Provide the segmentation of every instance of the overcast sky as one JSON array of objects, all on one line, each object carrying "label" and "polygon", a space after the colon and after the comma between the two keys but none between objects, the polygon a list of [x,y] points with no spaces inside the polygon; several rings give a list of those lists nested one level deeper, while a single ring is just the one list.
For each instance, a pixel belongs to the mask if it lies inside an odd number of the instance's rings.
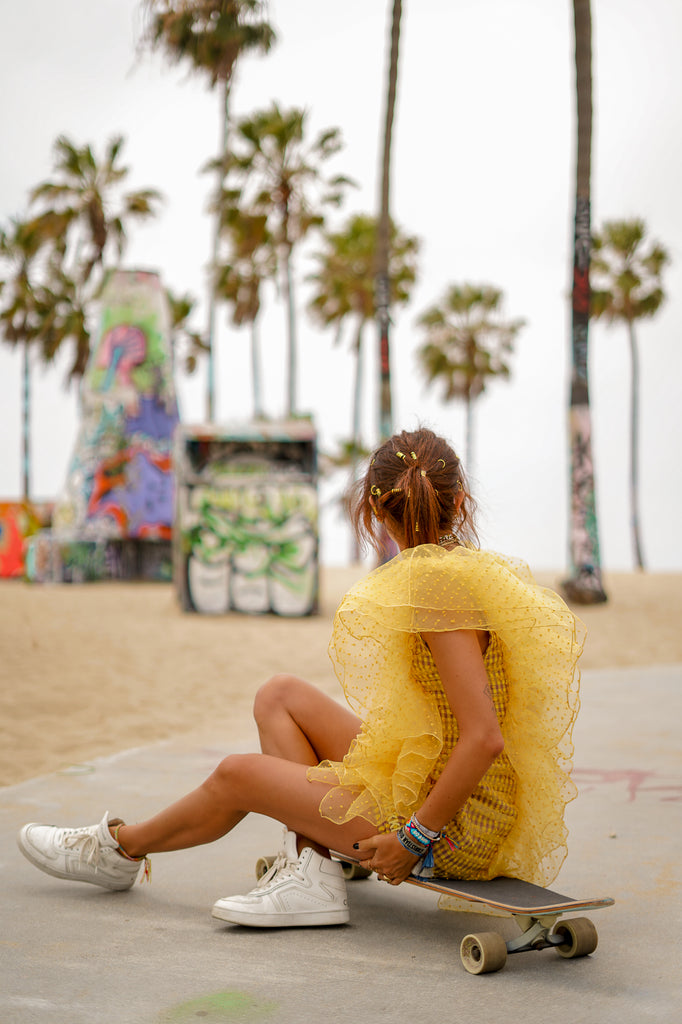
[{"label": "overcast sky", "polygon": [[[494,383],[477,405],[475,478],[484,544],[527,559],[533,568],[567,568],[569,292],[573,205],[574,75],[571,0],[405,0],[403,16],[392,186],[392,214],[402,228],[421,237],[419,282],[410,306],[398,312],[391,340],[395,428],[424,422],[463,446],[464,417],[459,405],[444,405],[418,374],[414,353],[420,339],[414,320],[452,282],[488,282],[504,290],[506,313],[528,321],[517,342],[511,381]],[[140,20],[138,0],[24,0],[20,5],[2,0],[0,30],[0,222],[25,213],[28,189],[50,175],[53,142],[61,132],[102,152],[105,141],[117,132],[125,135],[130,187],[156,186],[166,197],[157,222],[133,229],[124,265],[159,270],[166,285],[199,299],[197,327],[203,327],[210,222],[205,208],[211,180],[199,170],[218,148],[219,96],[158,56],[136,57]],[[656,319],[639,327],[642,381],[641,468],[643,537],[646,562],[655,570],[682,570],[680,437],[682,433],[682,191],[680,183],[682,5],[667,0],[593,0],[594,63],[593,227],[610,218],[642,217],[673,258],[664,280],[669,301]],[[273,0],[269,9],[280,40],[269,56],[242,61],[232,95],[237,117],[275,100],[308,109],[311,129],[339,126],[346,144],[334,167],[359,183],[339,217],[377,210],[390,0],[346,0],[343,5],[310,0]],[[629,363],[625,331],[590,326],[590,375],[602,564],[606,571],[632,568],[628,500]],[[310,325],[301,308],[299,409],[312,412],[325,449],[350,433],[351,362],[348,347]],[[67,360],[34,372],[33,495],[53,498],[64,481],[77,427],[77,396],[63,387]],[[0,348],[0,500],[19,496],[21,488],[20,359],[4,344]],[[229,328],[221,314],[217,361],[218,419],[237,422],[250,416],[248,337]],[[265,410],[274,417],[284,412],[285,314],[273,291],[260,328],[266,369]],[[183,420],[201,421],[204,411],[205,375],[177,379]],[[347,559],[347,540],[330,511],[323,517],[322,560],[331,565]],[[369,335],[367,350],[366,440],[376,439],[376,335]],[[311,269],[301,257],[299,276]]]}]

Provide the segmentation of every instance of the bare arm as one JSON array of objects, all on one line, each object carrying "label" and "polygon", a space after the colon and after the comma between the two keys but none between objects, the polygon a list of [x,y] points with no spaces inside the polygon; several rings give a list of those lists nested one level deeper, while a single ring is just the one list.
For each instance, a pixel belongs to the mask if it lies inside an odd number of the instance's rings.
[{"label": "bare arm", "polygon": [[[458,724],[459,738],[442,773],[416,814],[422,825],[437,832],[452,819],[471,794],[496,757],[502,752],[504,746],[476,630],[461,630],[448,632],[423,634],[435,661],[448,701]],[[358,843],[359,854],[363,862],[371,861],[373,868],[396,883],[407,878],[417,859],[402,847],[395,835],[383,835]]]}]

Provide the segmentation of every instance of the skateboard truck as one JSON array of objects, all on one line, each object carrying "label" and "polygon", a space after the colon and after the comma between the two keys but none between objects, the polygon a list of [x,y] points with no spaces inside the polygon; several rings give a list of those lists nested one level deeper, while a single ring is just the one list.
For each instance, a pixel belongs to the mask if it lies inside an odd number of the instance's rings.
[{"label": "skateboard truck", "polygon": [[552,948],[563,958],[575,958],[589,955],[597,948],[598,940],[596,929],[589,918],[578,918],[567,920],[556,926],[560,914],[544,915],[540,917],[512,914],[523,933],[506,941],[498,932],[488,932],[466,935],[460,944],[460,956],[464,967],[469,973],[476,974],[495,972],[505,966],[507,954]]}]

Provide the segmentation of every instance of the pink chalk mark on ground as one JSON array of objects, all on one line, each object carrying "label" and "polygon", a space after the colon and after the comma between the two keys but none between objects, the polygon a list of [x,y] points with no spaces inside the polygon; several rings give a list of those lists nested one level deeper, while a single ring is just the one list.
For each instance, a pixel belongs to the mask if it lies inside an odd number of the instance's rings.
[{"label": "pink chalk mark on ground", "polygon": [[572,778],[582,792],[590,792],[604,785],[624,785],[628,798],[628,802],[634,802],[638,797],[656,794],[662,802],[682,802],[682,781],[672,776],[666,776],[651,770],[625,769],[578,769],[573,769]]}]

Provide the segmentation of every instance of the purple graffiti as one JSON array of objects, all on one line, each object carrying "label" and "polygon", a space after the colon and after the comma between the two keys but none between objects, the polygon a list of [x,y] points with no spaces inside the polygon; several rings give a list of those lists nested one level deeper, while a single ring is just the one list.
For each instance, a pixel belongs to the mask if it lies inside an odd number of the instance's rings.
[{"label": "purple graffiti", "polygon": [[171,442],[174,430],[178,422],[178,416],[177,409],[174,402],[172,411],[168,411],[164,403],[154,396],[141,396],[137,415],[130,415],[125,417],[125,431],[127,435],[141,434],[154,440]]}]

